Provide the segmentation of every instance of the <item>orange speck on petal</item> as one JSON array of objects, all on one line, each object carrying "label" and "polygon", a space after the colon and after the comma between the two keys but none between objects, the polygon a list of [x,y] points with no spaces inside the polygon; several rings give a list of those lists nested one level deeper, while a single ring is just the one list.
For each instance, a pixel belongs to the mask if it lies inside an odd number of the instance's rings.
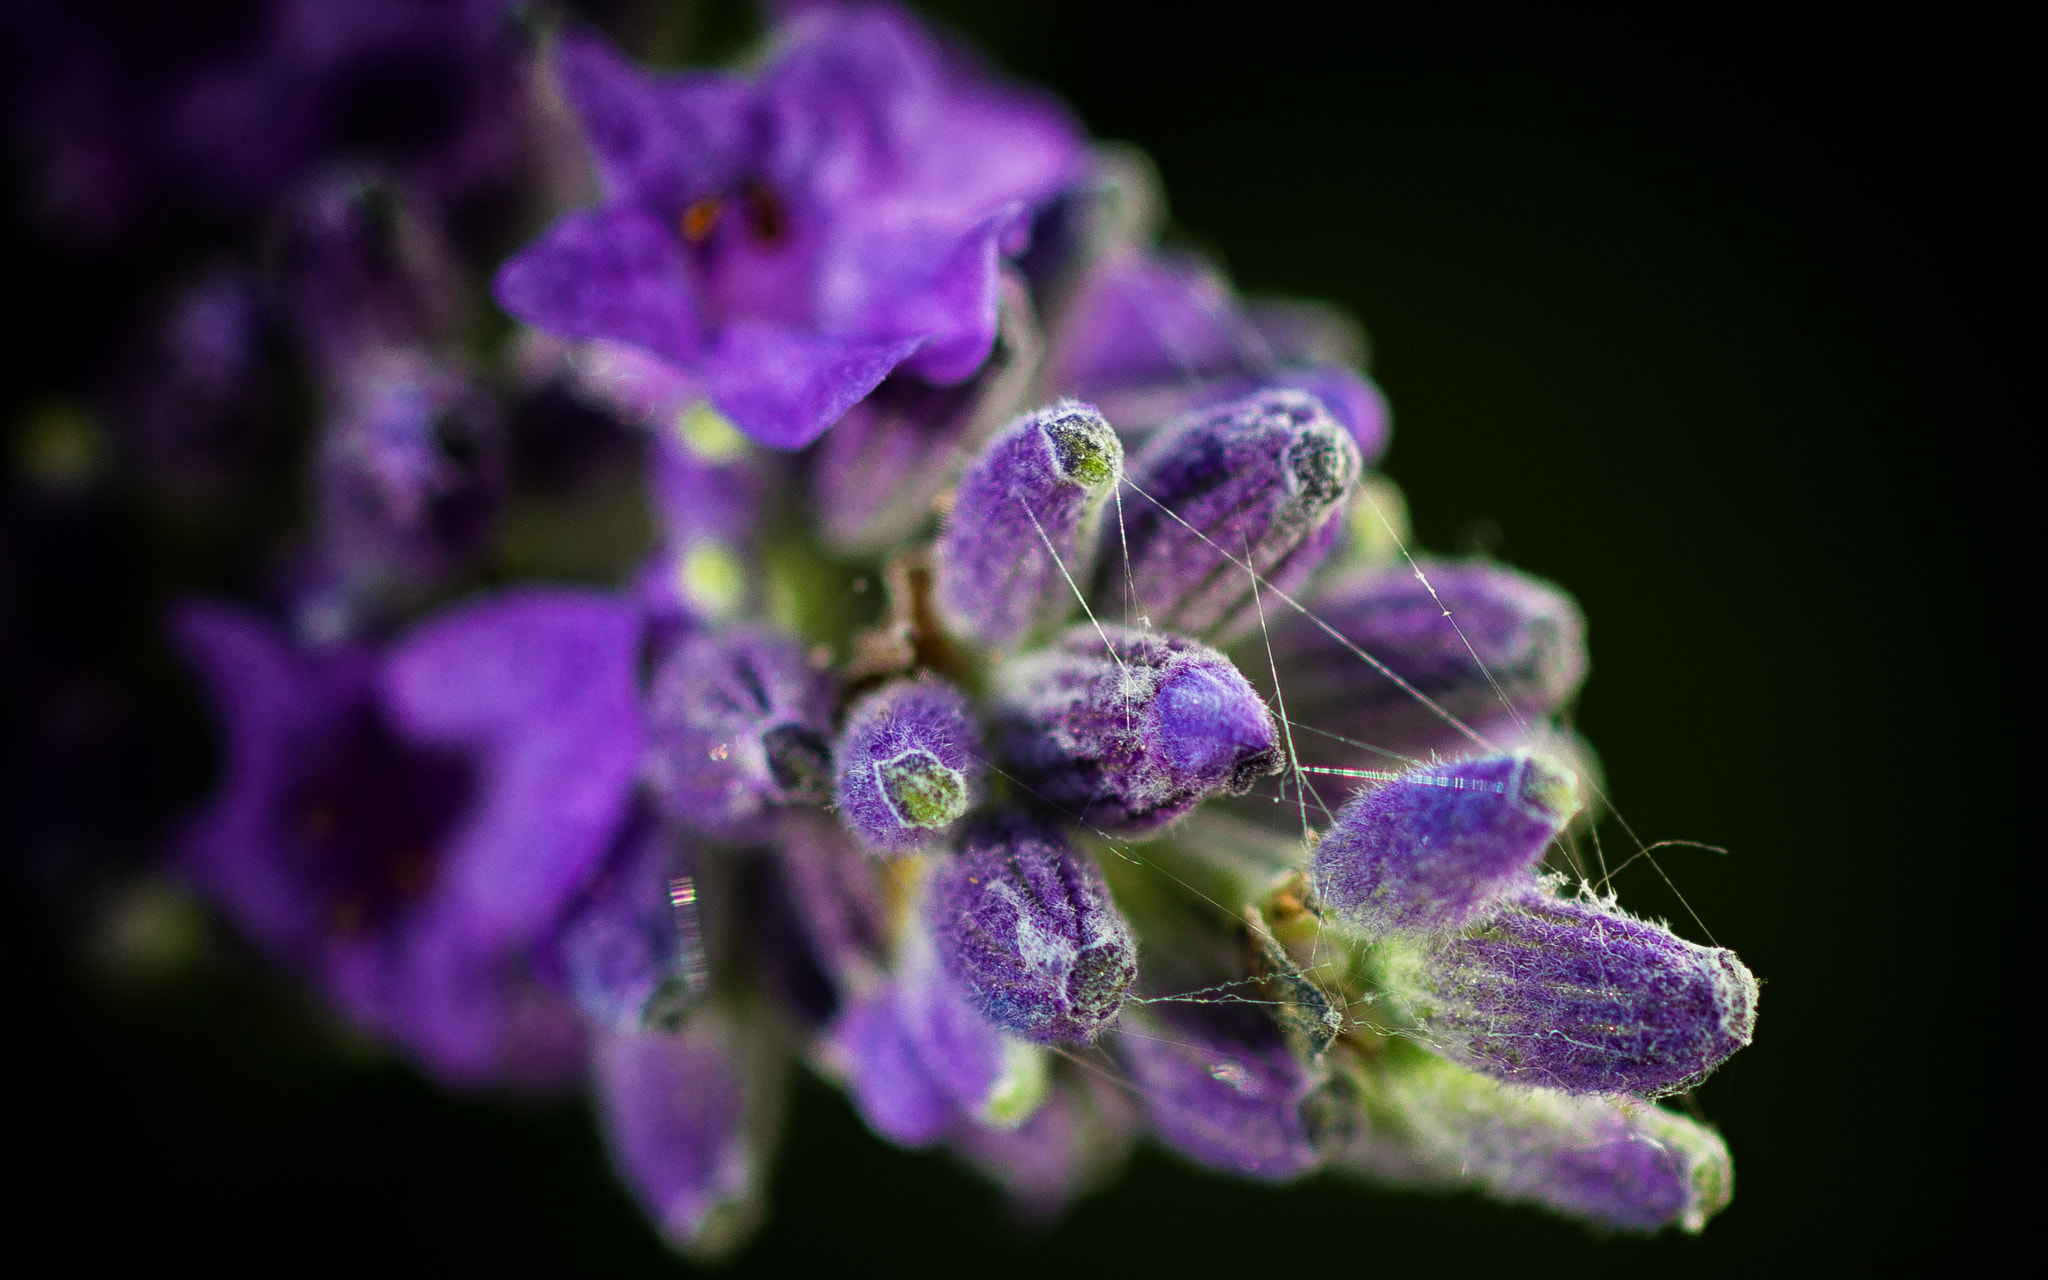
[{"label": "orange speck on petal", "polygon": [[692,202],[684,211],[680,219],[680,231],[685,241],[693,245],[701,244],[708,240],[716,228],[723,204],[717,196],[707,196]]}]

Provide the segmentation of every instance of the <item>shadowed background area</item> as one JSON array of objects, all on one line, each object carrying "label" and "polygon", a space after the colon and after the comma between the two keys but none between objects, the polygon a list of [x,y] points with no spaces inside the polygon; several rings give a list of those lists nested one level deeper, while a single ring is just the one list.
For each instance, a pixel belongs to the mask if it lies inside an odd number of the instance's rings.
[{"label": "shadowed background area", "polygon": [[[1148,1147],[1123,1181],[1040,1235],[1013,1230],[990,1192],[944,1157],[886,1149],[821,1085],[800,1086],[773,1190],[775,1221],[731,1269],[744,1275],[870,1261],[900,1272],[1200,1274],[1406,1265],[1474,1271],[1719,1273],[1768,1260],[1895,1256],[1938,1245],[2001,1212],[1975,1151],[1995,1125],[1946,1103],[1975,1013],[1949,992],[1993,970],[1998,906],[1966,935],[1948,895],[1999,877],[1995,786],[1931,789],[1914,775],[1990,741],[1986,674],[2010,666],[2006,606],[1973,576],[2004,512],[1993,481],[2020,415],[2000,308],[2015,184],[1996,128],[2015,90],[1979,38],[1702,31],[1608,52],[1614,31],[1417,32],[1273,7],[1214,23],[1139,8],[1040,1],[929,5],[1012,71],[1061,91],[1097,135],[1142,144],[1161,166],[1178,237],[1220,257],[1245,290],[1331,299],[1364,321],[1396,424],[1386,470],[1405,488],[1424,547],[1492,553],[1569,588],[1590,617],[1593,672],[1578,713],[1634,833],[1725,845],[1728,855],[1672,847],[1620,874],[1623,905],[1736,949],[1765,982],[1758,1038],[1695,1097],[1737,1157],[1735,1202],[1699,1239],[1603,1240],[1524,1208],[1376,1191],[1329,1176],[1280,1192],[1203,1175]],[[653,1273],[675,1268],[612,1181],[583,1108],[454,1101],[328,1028],[300,998],[224,943],[131,936],[172,926],[146,902],[80,912],[36,888],[81,847],[113,848],[130,862],[207,780],[210,737],[155,637],[152,596],[178,549],[136,548],[118,502],[39,511],[9,472],[7,841],[26,846],[7,891],[14,1165],[32,1183],[12,1214],[24,1250],[258,1263],[427,1261]],[[45,243],[10,200],[7,430],[90,365],[79,357],[151,262],[106,262]],[[645,57],[723,54],[750,30],[741,9],[594,4],[592,17]],[[65,680],[76,754],[60,769],[28,728],[26,683]],[[156,977],[106,960],[143,944],[202,958]],[[156,709],[138,726],[104,709],[130,696]],[[1634,846],[1610,820],[1607,852]]]}]

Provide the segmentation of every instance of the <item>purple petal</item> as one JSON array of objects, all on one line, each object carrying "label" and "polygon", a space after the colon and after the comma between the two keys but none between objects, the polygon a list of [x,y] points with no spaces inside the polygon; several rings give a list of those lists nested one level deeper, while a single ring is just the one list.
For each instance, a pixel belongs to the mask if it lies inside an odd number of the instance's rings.
[{"label": "purple petal", "polygon": [[873,342],[814,334],[774,323],[742,320],[728,324],[704,362],[704,374],[715,405],[745,434],[762,444],[781,449],[797,449],[812,442],[880,383],[893,368],[922,344],[922,337]]},{"label": "purple petal", "polygon": [[924,1065],[898,1006],[893,985],[885,984],[846,1007],[830,1034],[835,1054],[843,1059],[852,1100],[871,1129],[891,1142],[908,1147],[924,1146],[940,1138],[957,1116],[951,1097]]},{"label": "purple petal", "polygon": [[637,611],[606,595],[562,589],[527,589],[479,602],[442,616],[398,642],[388,660],[383,682],[386,699],[397,723],[422,741],[480,747],[487,761],[486,786],[475,811],[450,840],[443,859],[447,890],[480,940],[529,938],[549,921],[587,876],[621,822],[638,769],[642,740],[636,673],[641,625]]},{"label": "purple petal", "polygon": [[723,72],[694,72],[670,76],[651,76],[624,59],[605,41],[578,32],[564,37],[555,61],[558,83],[579,118],[611,200],[658,215],[676,216],[694,200],[722,192],[746,175],[747,166],[760,147],[760,120],[753,89]]},{"label": "purple petal", "polygon": [[566,215],[498,270],[493,294],[509,314],[545,330],[569,338],[607,338],[635,344],[676,362],[690,364],[701,356],[704,343],[701,307],[678,232],[637,208],[618,206]]}]

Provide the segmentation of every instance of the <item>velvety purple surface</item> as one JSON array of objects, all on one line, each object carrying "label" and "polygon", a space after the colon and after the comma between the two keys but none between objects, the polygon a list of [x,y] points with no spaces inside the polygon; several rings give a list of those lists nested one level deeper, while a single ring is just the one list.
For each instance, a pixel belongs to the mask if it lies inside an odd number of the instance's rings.
[{"label": "velvety purple surface", "polygon": [[632,612],[595,593],[529,589],[452,611],[379,653],[360,648],[302,653],[256,617],[223,606],[187,605],[173,630],[225,723],[226,782],[180,838],[181,864],[257,942],[307,972],[346,1016],[403,1047],[443,1079],[471,1086],[509,1079],[559,1080],[574,1074],[578,1035],[565,1011],[526,979],[523,958],[590,874],[622,820],[641,745],[633,667],[639,622]]},{"label": "velvety purple surface", "polygon": [[1011,813],[984,822],[968,834],[958,855],[935,868],[927,889],[926,921],[946,970],[964,987],[975,1009],[1010,1032],[1039,1042],[1091,1041],[1115,1018],[1137,974],[1137,941],[1115,906],[1100,870],[1049,826]]},{"label": "velvety purple surface", "polygon": [[1083,625],[1069,629],[1053,647],[1028,654],[997,668],[991,716],[1000,752],[1031,800],[1111,833],[1135,835],[1161,830],[1213,793],[1242,790],[1279,768],[1278,731],[1262,700],[1226,658],[1208,647],[1177,636]]},{"label": "velvety purple surface", "polygon": [[[1306,602],[1311,613],[1415,690],[1412,694],[1305,616],[1268,607],[1271,640],[1290,704],[1314,708],[1310,722],[1325,732],[1392,751],[1421,755],[1432,749],[1469,749],[1472,744],[1415,693],[1474,727],[1550,716],[1571,701],[1588,673],[1585,620],[1573,600],[1552,584],[1491,562],[1423,560],[1426,586],[1404,562],[1354,571],[1319,590]],[[1313,734],[1297,738],[1297,748],[1314,761],[1386,768],[1383,762],[1367,762],[1371,753]]]},{"label": "velvety purple surface", "polygon": [[[1301,585],[1331,547],[1339,526],[1335,520],[1362,471],[1357,445],[1317,399],[1292,390],[1263,392],[1190,415],[1151,440],[1129,464],[1130,485],[1137,495],[1123,498],[1123,530],[1104,530],[1103,563],[1094,591],[1098,613],[1121,617],[1134,609],[1159,627],[1201,637],[1229,637],[1259,625],[1248,564],[1269,584],[1291,592]],[[1266,613],[1281,607],[1267,592]]]},{"label": "velvety purple surface", "polygon": [[670,1031],[705,996],[708,982],[695,851],[641,808],[624,826],[610,853],[539,951],[536,967],[566,990],[590,1025],[615,1031]]},{"label": "velvety purple surface", "polygon": [[[936,551],[936,605],[949,630],[992,651],[1011,653],[1034,631],[1060,622],[1077,607],[1077,591],[1092,574],[1097,527],[1104,502],[1121,477],[1122,448],[1110,426],[1090,406],[1064,401],[1020,418],[984,450],[963,476]],[[1064,470],[1055,431],[1088,442],[1106,474],[1090,483]]]},{"label": "velvety purple surface", "polygon": [[1659,1095],[1690,1087],[1751,1040],[1756,1016],[1757,982],[1731,951],[1688,943],[1667,929],[1588,902],[1531,891],[1509,899],[1471,928],[1425,947],[1409,1003],[1429,1042],[1454,1059],[1499,1079],[1581,1092]]},{"label": "velvety purple surface", "polygon": [[1303,1116],[1303,1104],[1319,1081],[1293,1059],[1271,1022],[1258,1013],[1231,1006],[1178,1006],[1141,1017],[1127,1015],[1115,1034],[1113,1048],[1140,1098],[1150,1130],[1168,1147],[1201,1165],[1261,1181],[1286,1183],[1315,1170],[1321,1161]]},{"label": "velvety purple surface", "polygon": [[646,74],[589,36],[566,39],[556,62],[560,84],[581,117],[607,193],[601,208],[566,216],[499,273],[496,295],[513,315],[567,337],[607,337],[643,346],[692,370],[720,410],[761,443],[792,448],[808,443],[897,368],[941,384],[967,379],[988,355],[997,330],[998,262],[1017,249],[1031,208],[1048,200],[1079,171],[1082,136],[1056,103],[994,82],[948,58],[904,12],[880,5],[808,10],[783,28],[779,46],[752,82],[717,73]]},{"label": "velvety purple surface", "polygon": [[665,1237],[678,1246],[718,1246],[717,1235],[743,1225],[719,1221],[722,1216],[752,1217],[768,1157],[761,1119],[762,1095],[772,1098],[780,1080],[746,1039],[749,1034],[721,1016],[697,1017],[675,1034],[610,1031],[597,1036],[592,1061],[600,1121],[621,1179]]},{"label": "velvety purple surface", "polygon": [[884,796],[876,768],[909,752],[929,752],[945,768],[958,773],[973,796],[985,767],[968,701],[957,689],[929,675],[918,679],[898,681],[863,697],[849,712],[833,754],[836,771],[835,800],[842,823],[869,849],[886,853],[905,853],[933,845],[946,832],[903,823]]},{"label": "velvety purple surface", "polygon": [[1293,388],[1315,394],[1350,432],[1368,464],[1384,451],[1390,432],[1390,412],[1379,389],[1356,368],[1364,354],[1354,326],[1324,310],[1304,304],[1247,306],[1211,266],[1193,257],[1157,251],[1127,250],[1112,254],[1091,269],[1053,336],[1047,382],[1058,391],[1098,403],[1122,432],[1142,437],[1186,414],[1263,389]]},{"label": "velvety purple surface", "polygon": [[652,680],[648,701],[650,747],[646,775],[654,795],[674,820],[711,834],[737,836],[763,833],[763,821],[781,805],[822,799],[829,784],[834,681],[812,667],[797,640],[762,628],[741,628],[697,636],[684,642],[662,661]]},{"label": "velvety purple surface", "polygon": [[1413,767],[1398,779],[1367,788],[1343,808],[1313,852],[1310,875],[1321,907],[1374,938],[1396,931],[1427,931],[1459,928],[1494,899],[1531,880],[1531,872],[1575,809],[1561,809],[1551,793],[1529,794],[1531,784],[1555,786],[1560,770],[1524,755],[1491,755]]}]

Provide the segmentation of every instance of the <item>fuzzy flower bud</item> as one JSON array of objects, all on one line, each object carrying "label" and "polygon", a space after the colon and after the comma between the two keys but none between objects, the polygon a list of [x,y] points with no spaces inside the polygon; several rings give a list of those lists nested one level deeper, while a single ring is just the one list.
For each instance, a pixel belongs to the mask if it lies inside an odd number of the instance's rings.
[{"label": "fuzzy flower bud", "polygon": [[1375,938],[1390,932],[1458,929],[1499,895],[1524,882],[1550,842],[1580,807],[1575,774],[1542,757],[1516,753],[1419,766],[1376,788],[1362,792],[1343,809],[1315,851],[1311,867],[1316,895],[1324,909]]},{"label": "fuzzy flower bud", "polygon": [[830,723],[833,695],[830,679],[811,669],[797,641],[765,630],[743,629],[695,637],[670,654],[655,674],[648,706],[652,744],[646,769],[655,795],[672,818],[707,832],[727,836],[745,834],[775,807],[824,798],[831,774]]},{"label": "fuzzy flower bud", "polygon": [[991,1021],[1013,1033],[1038,1042],[1091,1041],[1116,1016],[1137,974],[1137,943],[1117,910],[1101,873],[1091,860],[1072,851],[1052,828],[1017,816],[989,822],[969,836],[959,856],[935,871],[927,895],[928,925],[946,970],[964,987],[973,1006]]},{"label": "fuzzy flower bud", "polygon": [[1166,827],[1211,794],[1242,791],[1282,766],[1275,723],[1264,703],[1227,658],[1204,645],[1180,637],[1116,628],[1081,626],[1067,631],[1053,647],[1018,659],[997,670],[994,717],[1002,750],[1024,786],[1045,803],[1111,833],[1140,835]]},{"label": "fuzzy flower bud", "polygon": [[708,986],[695,859],[655,824],[644,819],[631,823],[610,858],[565,917],[542,960],[544,969],[554,969],[582,1012],[596,1024],[620,1031],[674,1031],[705,995]]},{"label": "fuzzy flower bud", "polygon": [[1164,1144],[1199,1164],[1266,1182],[1288,1182],[1316,1169],[1321,1158],[1310,1128],[1318,1080],[1293,1057],[1270,1021],[1241,1007],[1211,1005],[1182,1008],[1165,1018],[1127,1018],[1116,1039],[1116,1052],[1144,1104],[1151,1128]]},{"label": "fuzzy flower bud", "polygon": [[853,707],[834,753],[838,768],[836,800],[843,823],[872,851],[905,854],[931,844],[972,806],[982,768],[977,738],[965,697],[950,685],[930,677],[912,681],[900,681],[868,695]]},{"label": "fuzzy flower bud", "polygon": [[[1384,748],[1411,750],[1463,739],[1417,692],[1451,715],[1469,723],[1547,717],[1568,703],[1587,675],[1585,620],[1572,599],[1553,585],[1495,564],[1423,562],[1426,582],[1406,565],[1376,567],[1342,578],[1312,601],[1314,616],[1344,638],[1340,641],[1310,618],[1292,614],[1274,620],[1271,640],[1289,700],[1318,708],[1317,728]],[[1333,740],[1312,735],[1300,744],[1313,749]],[[1359,658],[1359,649],[1382,665],[1384,672]]]},{"label": "fuzzy flower bud", "polygon": [[1388,987],[1400,995],[1427,1042],[1451,1058],[1499,1079],[1586,1093],[1666,1094],[1690,1087],[1751,1040],[1756,1017],[1758,981],[1731,951],[1691,944],[1662,927],[1586,901],[1555,897],[1533,889],[1511,898],[1465,932],[1402,949],[1388,966]]},{"label": "fuzzy flower bud", "polygon": [[1350,1142],[1337,1166],[1400,1185],[1475,1186],[1500,1199],[1533,1203],[1610,1231],[1652,1232],[1673,1225],[1695,1233],[1728,1202],[1732,1192],[1732,1165],[1726,1145],[1714,1131],[1656,1106],[1502,1084],[1419,1052],[1376,1073],[1371,1088],[1377,1122]]},{"label": "fuzzy flower bud", "polygon": [[1253,623],[1253,580],[1242,565],[1247,560],[1260,577],[1286,591],[1300,585],[1329,549],[1340,528],[1334,517],[1348,500],[1363,468],[1356,442],[1315,397],[1296,390],[1268,390],[1192,415],[1149,444],[1131,464],[1130,476],[1142,499],[1127,505],[1125,537],[1107,540],[1112,554],[1098,578],[1098,596],[1107,604],[1134,589],[1137,609],[1155,626],[1192,635],[1228,637]]},{"label": "fuzzy flower bud", "polygon": [[1012,651],[1035,629],[1058,622],[1073,608],[1075,585],[1087,580],[1102,505],[1122,477],[1123,448],[1111,427],[1092,407],[1064,401],[1020,419],[992,442],[963,477],[946,528],[938,544],[937,607],[948,628],[993,650]]}]

